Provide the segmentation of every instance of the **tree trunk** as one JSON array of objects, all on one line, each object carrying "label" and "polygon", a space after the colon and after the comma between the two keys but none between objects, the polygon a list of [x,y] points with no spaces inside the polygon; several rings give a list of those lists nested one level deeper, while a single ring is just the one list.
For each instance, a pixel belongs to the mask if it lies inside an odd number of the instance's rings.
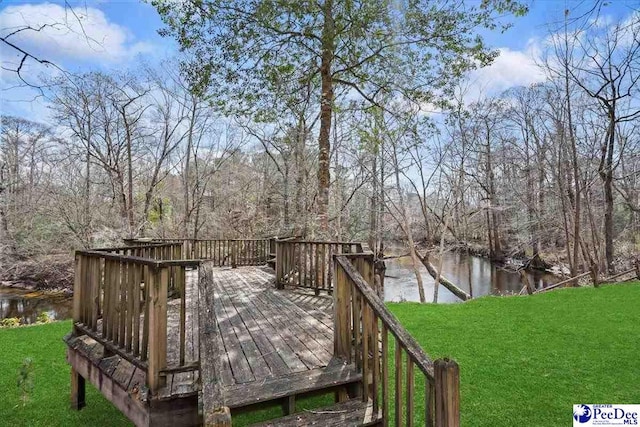
[{"label": "tree trunk", "polygon": [[599,171],[603,181],[605,200],[604,228],[605,240],[605,255],[608,274],[611,275],[615,273],[615,269],[613,263],[614,257],[613,236],[614,232],[613,221],[614,199],[613,192],[613,156],[615,140],[615,105],[610,112],[610,120],[607,144],[607,152],[604,170]]},{"label": "tree trunk", "polygon": [[330,134],[332,123],[333,97],[333,79],[331,69],[333,59],[335,30],[333,16],[333,0],[325,0],[323,7],[324,20],[322,34],[322,49],[320,73],[321,79],[321,103],[319,136],[318,195],[318,209],[317,213],[321,234],[326,235],[328,231],[328,212],[330,177]]},{"label": "tree trunk", "polygon": [[377,153],[374,151],[372,158],[372,189],[370,199],[368,243],[370,248],[376,251],[377,245],[377,238],[376,234],[377,228],[378,199],[378,191],[377,168]]}]

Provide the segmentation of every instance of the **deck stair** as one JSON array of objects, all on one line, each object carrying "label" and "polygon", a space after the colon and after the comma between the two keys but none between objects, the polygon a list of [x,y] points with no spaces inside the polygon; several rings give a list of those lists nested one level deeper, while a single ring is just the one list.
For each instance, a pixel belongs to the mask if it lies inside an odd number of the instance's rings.
[{"label": "deck stair", "polygon": [[374,426],[383,425],[381,412],[375,413],[373,409],[373,405],[371,401],[364,402],[360,399],[352,399],[331,406],[292,414],[288,416],[252,425],[252,427],[309,427],[362,426]]}]

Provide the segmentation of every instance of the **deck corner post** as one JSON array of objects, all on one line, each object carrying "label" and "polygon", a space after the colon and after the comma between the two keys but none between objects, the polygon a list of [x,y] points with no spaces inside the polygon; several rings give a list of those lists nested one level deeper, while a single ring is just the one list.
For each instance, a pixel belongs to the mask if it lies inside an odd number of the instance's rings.
[{"label": "deck corner post", "polygon": [[344,272],[338,261],[337,256],[334,256],[334,278],[335,282],[333,295],[334,307],[334,356],[346,359],[348,359],[350,355],[347,350],[348,346],[347,340],[350,340],[349,333],[349,326],[347,323],[347,314],[349,301],[347,301],[348,286]]},{"label": "deck corner post", "polygon": [[435,396],[435,427],[459,427],[460,423],[460,391],[459,368],[458,364],[454,360],[446,359],[434,360]]},{"label": "deck corner post", "polygon": [[159,374],[166,366],[167,360],[167,297],[169,277],[169,268],[165,267],[155,267],[149,269],[149,286],[148,290],[149,316],[149,347],[147,382],[152,394],[165,385],[166,377]]},{"label": "deck corner post", "polygon": [[73,368],[71,368],[71,384],[70,405],[71,409],[76,410],[80,410],[86,406],[85,393],[85,379]]},{"label": "deck corner post", "polygon": [[215,411],[205,413],[204,420],[204,427],[231,427],[232,423],[230,410],[227,406],[219,408]]}]

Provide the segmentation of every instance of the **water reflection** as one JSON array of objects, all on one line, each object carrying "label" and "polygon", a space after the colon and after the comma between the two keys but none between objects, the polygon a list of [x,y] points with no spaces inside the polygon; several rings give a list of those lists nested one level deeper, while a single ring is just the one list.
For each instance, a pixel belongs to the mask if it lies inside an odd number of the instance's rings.
[{"label": "water reflection", "polygon": [[16,317],[20,319],[21,323],[35,323],[38,315],[44,312],[46,312],[50,319],[57,320],[66,319],[72,317],[72,297],[61,295],[47,295],[5,287],[0,287],[0,319]]},{"label": "water reflection", "polygon": [[[458,252],[449,252],[444,254],[443,261],[443,275],[460,288],[474,297],[492,294],[499,295],[519,292],[524,287],[519,273],[494,265],[486,259]],[[416,281],[409,257],[386,261],[387,266],[385,284],[385,301],[419,301],[419,295]],[[559,280],[556,276],[543,272],[533,271],[524,273],[537,290]],[[422,265],[420,269],[424,284],[426,300],[432,302],[435,282]],[[461,302],[458,298],[441,285],[439,289],[438,302]],[[435,258],[433,264],[438,264]]]}]

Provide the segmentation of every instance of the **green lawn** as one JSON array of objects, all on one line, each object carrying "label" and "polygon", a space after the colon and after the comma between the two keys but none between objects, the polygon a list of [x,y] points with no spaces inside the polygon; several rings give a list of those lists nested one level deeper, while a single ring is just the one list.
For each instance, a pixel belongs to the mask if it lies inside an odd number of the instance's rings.
[{"label": "green lawn", "polygon": [[[463,426],[570,426],[573,403],[640,403],[640,284],[625,284],[599,288],[567,289],[529,297],[487,297],[461,304],[441,305],[405,303],[388,305],[433,357],[453,356],[461,366],[462,416]],[[79,412],[69,410],[69,369],[64,357],[64,345],[61,339],[72,327],[69,321],[45,325],[0,330],[0,389],[3,397],[0,401],[0,425],[33,426],[120,426],[131,424],[89,384],[87,392],[87,407]],[[27,356],[34,360],[34,389],[29,402],[22,407],[16,382],[21,363]],[[278,416],[280,408],[269,408],[261,413],[234,419],[234,426],[245,425],[260,418]],[[331,400],[316,398],[300,403],[299,408],[327,403]]]},{"label": "green lawn", "polygon": [[[65,359],[65,346],[61,338],[71,330],[71,321],[65,321],[45,325],[22,327],[11,329],[0,329],[0,388],[3,396],[0,400],[0,425],[15,426],[114,426],[128,426],[132,424],[95,389],[88,384],[86,397],[88,405],[81,411],[72,411],[69,407],[69,393],[70,371]],[[34,376],[34,386],[30,401],[22,406],[17,385],[18,372],[23,361],[27,356],[33,360]]]},{"label": "green lawn", "polygon": [[571,426],[572,405],[576,403],[640,403],[640,283],[593,288],[565,289],[529,297],[487,297],[461,304],[439,305],[423,305],[411,303],[389,304],[390,308],[432,357],[452,356],[461,366],[462,422],[463,426]]}]

